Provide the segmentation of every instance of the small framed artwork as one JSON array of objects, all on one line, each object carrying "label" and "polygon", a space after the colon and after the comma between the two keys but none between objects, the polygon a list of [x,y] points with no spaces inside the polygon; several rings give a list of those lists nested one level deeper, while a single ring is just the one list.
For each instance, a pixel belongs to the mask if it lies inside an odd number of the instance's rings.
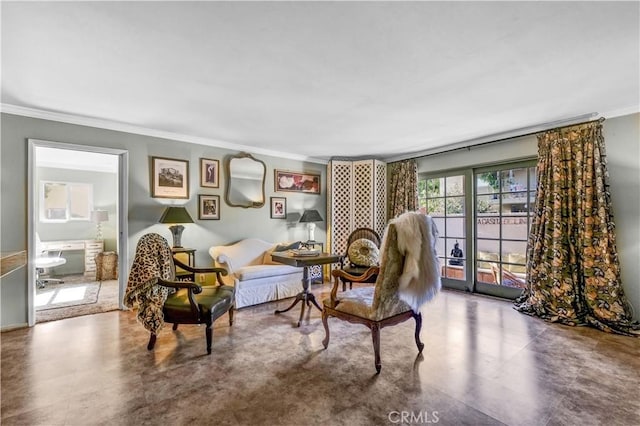
[{"label": "small framed artwork", "polygon": [[271,219],[286,219],[287,214],[286,213],[286,197],[271,197]]},{"label": "small framed artwork", "polygon": [[275,170],[275,176],[274,180],[275,184],[275,191],[294,192],[315,194],[319,195],[321,191],[320,178],[320,174],[310,173],[304,173],[276,170]]},{"label": "small framed artwork", "polygon": [[219,195],[198,195],[199,203],[198,216],[199,220],[220,220],[220,199]]},{"label": "small framed artwork", "polygon": [[219,188],[219,160],[210,159],[206,158],[200,158],[200,187]]},{"label": "small framed artwork", "polygon": [[152,197],[159,198],[189,199],[189,162],[186,160],[173,159],[160,157],[151,157],[152,165],[152,174],[151,179],[152,193]]}]

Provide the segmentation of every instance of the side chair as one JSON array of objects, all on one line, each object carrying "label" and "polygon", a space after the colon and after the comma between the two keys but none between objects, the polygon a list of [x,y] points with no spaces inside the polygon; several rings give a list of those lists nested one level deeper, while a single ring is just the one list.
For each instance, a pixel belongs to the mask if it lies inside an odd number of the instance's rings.
[{"label": "side chair", "polygon": [[[417,213],[406,213],[388,224],[382,245],[381,262],[379,267],[371,267],[360,276],[351,275],[345,271],[337,269],[331,272],[334,277],[354,282],[364,282],[376,275],[375,286],[358,287],[338,294],[338,279],[335,280],[329,298],[324,300],[322,318],[325,331],[324,348],[328,347],[330,336],[328,321],[330,317],[366,326],[371,330],[374,352],[376,373],[381,372],[380,344],[380,330],[385,327],[398,324],[411,318],[415,320],[414,340],[420,354],[425,346],[420,339],[422,320],[420,305],[434,297],[441,287],[438,258],[435,252],[435,240],[437,236],[437,230],[430,217]],[[406,240],[399,245],[399,239],[414,239],[408,245]],[[410,254],[408,247],[413,247]],[[404,228],[400,233],[398,228]]]},{"label": "side chair", "polygon": [[[354,230],[348,237],[345,253],[341,261],[340,268],[346,274],[338,276],[342,283],[342,290],[346,291],[346,284],[349,283],[349,288],[352,288],[351,276],[360,276],[372,266],[377,266],[378,262],[378,255],[372,251],[380,249],[381,239],[379,235],[375,230],[366,227],[362,227]],[[376,273],[367,278],[365,282],[374,283],[376,280]]]}]

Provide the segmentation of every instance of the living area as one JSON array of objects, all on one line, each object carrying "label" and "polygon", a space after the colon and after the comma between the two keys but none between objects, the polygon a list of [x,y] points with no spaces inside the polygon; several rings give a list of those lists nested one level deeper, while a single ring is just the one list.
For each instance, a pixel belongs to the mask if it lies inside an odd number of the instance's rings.
[{"label": "living area", "polygon": [[[434,28],[458,15],[474,23],[469,8],[450,14],[425,13],[418,1],[343,6],[278,2],[268,5],[201,2],[184,7],[170,1],[149,16],[143,4],[81,4],[73,15],[73,5],[3,4],[3,31],[11,31],[24,46],[11,49],[12,82],[18,69],[31,76],[43,67],[23,63],[17,52],[48,44],[31,33],[101,48],[69,56],[83,73],[65,67],[67,78],[86,88],[97,75],[112,92],[74,109],[26,101],[28,93],[41,93],[37,87],[13,96],[2,91],[2,248],[26,253],[23,265],[1,277],[2,424],[411,424],[637,424],[640,420],[637,398],[639,339],[588,327],[559,324],[513,309],[533,275],[542,282],[539,263],[528,261],[529,231],[537,226],[540,155],[539,136],[555,131],[572,139],[575,128],[598,128],[597,139],[605,140],[610,206],[615,213],[617,279],[602,292],[588,292],[576,303],[559,307],[569,318],[572,306],[588,306],[599,315],[619,311],[635,321],[640,310],[638,194],[640,112],[621,94],[619,102],[586,102],[565,108],[571,97],[543,91],[556,102],[537,107],[535,92],[521,92],[526,67],[531,78],[544,74],[533,57],[518,62],[502,50],[512,74],[486,70],[478,75],[456,74],[472,65],[465,62],[436,74],[425,73],[440,55],[406,55],[432,43]],[[33,150],[42,147],[118,150],[124,169],[122,198],[115,203],[110,248],[118,247],[117,310],[38,324],[35,313],[34,208]],[[344,267],[355,230],[366,228],[379,236],[379,255],[400,197],[397,187],[415,185],[418,195],[415,210],[431,215],[440,235],[435,243],[443,289],[425,304],[404,321],[374,333],[379,318],[365,318],[367,327],[339,318],[334,300],[353,293],[371,302],[378,277],[363,283],[331,275]],[[139,243],[148,235],[159,235],[182,266],[170,270],[204,288],[233,287],[233,300],[226,293],[212,324],[165,326],[153,337],[123,301]],[[589,67],[603,87],[626,80],[625,90],[604,90],[627,95],[637,86],[622,75],[637,64],[626,57],[638,24],[628,24],[632,13],[582,4],[572,11],[552,9],[555,24],[589,22],[588,47],[608,56],[607,77]],[[525,5],[526,13],[482,13],[484,25],[502,36],[441,52],[448,59],[456,51],[478,66],[493,59],[479,53],[520,33],[523,20],[536,29],[542,20],[533,5]],[[158,24],[143,52],[180,44],[154,70],[117,88],[109,82],[147,57],[120,58],[117,68],[96,66],[139,41],[123,22],[138,22],[136,34]],[[189,49],[177,38],[185,16],[194,32],[208,35],[189,41],[201,55],[182,57]],[[133,97],[145,103],[102,115],[90,108]],[[560,285],[536,293],[562,301]],[[524,49],[530,56],[555,49],[561,36],[541,49]],[[353,52],[383,49],[371,63]],[[320,252],[336,256],[331,263],[311,265]],[[484,101],[495,96],[505,109],[491,110]],[[488,74],[500,85],[477,90]],[[94,239],[95,222],[86,219],[84,233]],[[233,86],[235,97],[217,98],[212,86],[225,93]],[[619,24],[595,25],[604,12]],[[279,252],[294,257],[296,266],[281,264]],[[43,12],[37,26],[30,25],[31,9]],[[39,72],[42,89],[58,85]],[[223,122],[215,134],[197,126]],[[566,50],[559,49],[555,62],[567,64]],[[561,266],[576,265],[560,250]],[[517,108],[508,93],[517,92],[523,106]],[[547,24],[524,42],[551,30]],[[173,91],[190,95],[173,103]],[[193,74],[175,79],[176,68]],[[170,74],[172,84],[153,85]],[[281,59],[288,71],[271,69]],[[437,77],[435,88],[422,81]],[[225,76],[212,84],[208,75]],[[78,55],[92,64],[88,72]],[[69,16],[86,17],[81,25]],[[287,104],[294,93],[301,102]],[[289,24],[300,37],[290,37]],[[108,27],[109,37],[97,37]]]}]

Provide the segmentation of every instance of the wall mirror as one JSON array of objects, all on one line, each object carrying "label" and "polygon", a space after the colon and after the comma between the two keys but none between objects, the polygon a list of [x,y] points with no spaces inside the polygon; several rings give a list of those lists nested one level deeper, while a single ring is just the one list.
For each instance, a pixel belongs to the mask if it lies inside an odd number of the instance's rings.
[{"label": "wall mirror", "polygon": [[237,155],[229,156],[227,160],[226,174],[227,176],[225,198],[228,206],[248,208],[261,208],[265,203],[265,196],[264,189],[266,170],[265,163],[256,159],[248,153],[241,153]]}]

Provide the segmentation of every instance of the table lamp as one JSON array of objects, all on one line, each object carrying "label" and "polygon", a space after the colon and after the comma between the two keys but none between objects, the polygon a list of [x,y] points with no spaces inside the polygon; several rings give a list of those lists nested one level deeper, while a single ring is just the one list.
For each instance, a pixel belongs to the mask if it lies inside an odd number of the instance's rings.
[{"label": "table lamp", "polygon": [[315,229],[315,222],[320,222],[324,221],[317,210],[305,210],[302,216],[298,222],[304,223],[308,223],[309,235],[309,241],[314,243],[315,239],[314,233]]},{"label": "table lamp", "polygon": [[186,223],[195,223],[184,206],[171,206],[167,207],[160,219],[158,223],[172,224],[169,228],[173,238],[173,247],[182,247],[181,242],[181,236],[185,226],[179,224]]},{"label": "table lamp", "polygon": [[91,221],[96,223],[96,240],[102,240],[103,238],[101,223],[103,222],[107,222],[109,219],[108,215],[108,211],[104,210],[92,210],[90,216]]}]

